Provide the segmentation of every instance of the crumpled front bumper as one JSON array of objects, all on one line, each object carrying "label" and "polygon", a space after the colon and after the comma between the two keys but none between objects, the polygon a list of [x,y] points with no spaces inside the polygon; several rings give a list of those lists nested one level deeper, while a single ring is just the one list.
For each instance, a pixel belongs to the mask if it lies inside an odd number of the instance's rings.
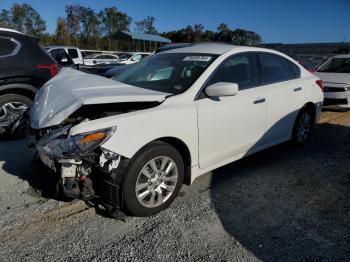
[{"label": "crumpled front bumper", "polygon": [[120,219],[121,214],[119,210],[123,208],[123,200],[122,187],[124,176],[129,160],[118,155],[108,158],[104,149],[96,149],[94,153],[95,158],[86,159],[83,157],[68,158],[62,156],[62,149],[59,141],[61,136],[68,134],[67,129],[61,128],[45,135],[37,142],[35,146],[38,156],[42,163],[55,172],[59,176],[61,191],[66,197],[86,200],[95,199],[107,210],[109,214]]}]

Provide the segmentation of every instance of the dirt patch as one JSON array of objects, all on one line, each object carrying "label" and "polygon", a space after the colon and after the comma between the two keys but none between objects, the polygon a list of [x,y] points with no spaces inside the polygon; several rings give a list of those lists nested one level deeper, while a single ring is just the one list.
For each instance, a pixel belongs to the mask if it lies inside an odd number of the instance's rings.
[{"label": "dirt patch", "polygon": [[11,228],[7,230],[1,235],[0,234],[0,239],[13,242],[24,241],[28,238],[31,238],[33,235],[42,234],[49,232],[63,224],[70,224],[75,221],[82,217],[95,215],[94,209],[87,207],[85,203],[81,201],[77,201],[72,203],[67,204],[57,209],[53,209],[46,212],[42,214],[32,216],[27,220],[22,221],[16,224]]}]

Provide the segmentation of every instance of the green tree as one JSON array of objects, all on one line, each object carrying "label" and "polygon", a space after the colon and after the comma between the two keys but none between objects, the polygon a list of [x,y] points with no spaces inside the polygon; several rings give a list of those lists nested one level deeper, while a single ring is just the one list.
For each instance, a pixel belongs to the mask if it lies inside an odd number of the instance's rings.
[{"label": "green tree", "polygon": [[202,40],[202,38],[204,27],[202,24],[196,24],[193,26],[192,41],[194,42],[198,42]]},{"label": "green tree", "polygon": [[240,45],[256,46],[260,44],[262,40],[260,35],[252,31],[249,31],[242,29],[239,28],[234,31],[233,30],[232,42],[233,44]]},{"label": "green tree", "polygon": [[205,30],[202,35],[202,41],[208,42],[210,41],[214,41],[215,39],[215,33],[213,31],[209,30]]},{"label": "green tree", "polygon": [[99,30],[98,31],[98,27],[100,23],[97,16],[92,8],[80,6],[79,9],[79,18],[81,25],[81,33],[85,38],[89,38],[96,34]]},{"label": "green tree", "polygon": [[233,32],[229,29],[228,25],[224,23],[221,23],[218,27],[215,36],[215,41],[224,42],[228,42],[228,43],[232,41]]},{"label": "green tree", "polygon": [[81,25],[81,31],[80,35],[84,44],[86,48],[89,48],[98,49],[98,45],[100,37],[101,37],[100,28],[100,22],[95,12],[92,8],[80,6],[79,14],[79,18]]},{"label": "green tree", "polygon": [[9,27],[11,26],[11,22],[10,11],[3,9],[2,10],[0,14],[0,26],[5,27]]},{"label": "green tree", "polygon": [[71,37],[73,40],[75,45],[78,46],[78,37],[77,39],[78,34],[80,31],[80,22],[79,18],[80,10],[80,5],[66,5],[65,9],[66,15],[66,23],[69,34],[70,32]]},{"label": "green tree", "polygon": [[71,44],[70,40],[70,36],[68,31],[66,27],[66,22],[64,18],[61,17],[57,19],[57,23],[55,33],[53,39],[54,43],[60,45],[69,45]]},{"label": "green tree", "polygon": [[125,13],[121,12],[115,7],[109,7],[111,8],[106,8],[103,10],[99,12],[98,16],[101,22],[102,28],[101,27],[102,31],[103,32],[107,35],[109,35],[119,31],[129,31],[129,27],[131,23],[132,20],[130,16],[129,16]]},{"label": "green tree", "polygon": [[136,21],[135,24],[135,31],[143,33],[152,34],[156,34],[158,33],[154,25],[155,21],[155,18],[153,17],[147,16],[146,18],[140,21]]},{"label": "green tree", "polygon": [[41,17],[37,11],[28,4],[15,4],[8,10],[3,9],[0,14],[0,25],[8,27],[31,35],[40,36],[45,32],[46,28],[46,23]]}]

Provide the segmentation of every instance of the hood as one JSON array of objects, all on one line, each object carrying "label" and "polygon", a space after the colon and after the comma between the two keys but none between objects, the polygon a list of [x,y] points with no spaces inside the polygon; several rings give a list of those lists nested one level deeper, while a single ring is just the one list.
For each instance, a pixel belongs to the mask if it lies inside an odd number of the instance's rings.
[{"label": "hood", "polygon": [[314,72],[314,74],[324,81],[326,83],[332,83],[341,84],[350,85],[350,73],[337,73],[319,72]]},{"label": "hood", "polygon": [[168,94],[137,87],[125,84],[96,75],[88,74],[71,69],[65,68],[55,77],[46,83],[38,92],[33,105],[30,111],[30,123],[31,127],[36,129],[49,127],[59,124],[83,105],[110,104],[116,103],[135,102],[160,102],[164,100]]}]

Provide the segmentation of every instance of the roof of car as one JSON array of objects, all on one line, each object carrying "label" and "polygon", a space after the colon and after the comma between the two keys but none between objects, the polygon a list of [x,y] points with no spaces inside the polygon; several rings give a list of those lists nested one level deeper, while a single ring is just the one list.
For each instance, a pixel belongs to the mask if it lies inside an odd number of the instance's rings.
[{"label": "roof of car", "polygon": [[248,50],[251,49],[257,50],[257,49],[261,50],[272,51],[271,50],[260,48],[245,46],[239,46],[226,43],[213,43],[210,42],[206,43],[195,43],[186,47],[173,49],[166,51],[163,52],[166,53],[201,53],[216,54],[220,55],[224,53],[232,50],[238,48],[243,48]]},{"label": "roof of car", "polygon": [[0,31],[11,32],[13,33],[24,34],[20,32],[19,31],[8,28],[4,28],[0,27]]}]

